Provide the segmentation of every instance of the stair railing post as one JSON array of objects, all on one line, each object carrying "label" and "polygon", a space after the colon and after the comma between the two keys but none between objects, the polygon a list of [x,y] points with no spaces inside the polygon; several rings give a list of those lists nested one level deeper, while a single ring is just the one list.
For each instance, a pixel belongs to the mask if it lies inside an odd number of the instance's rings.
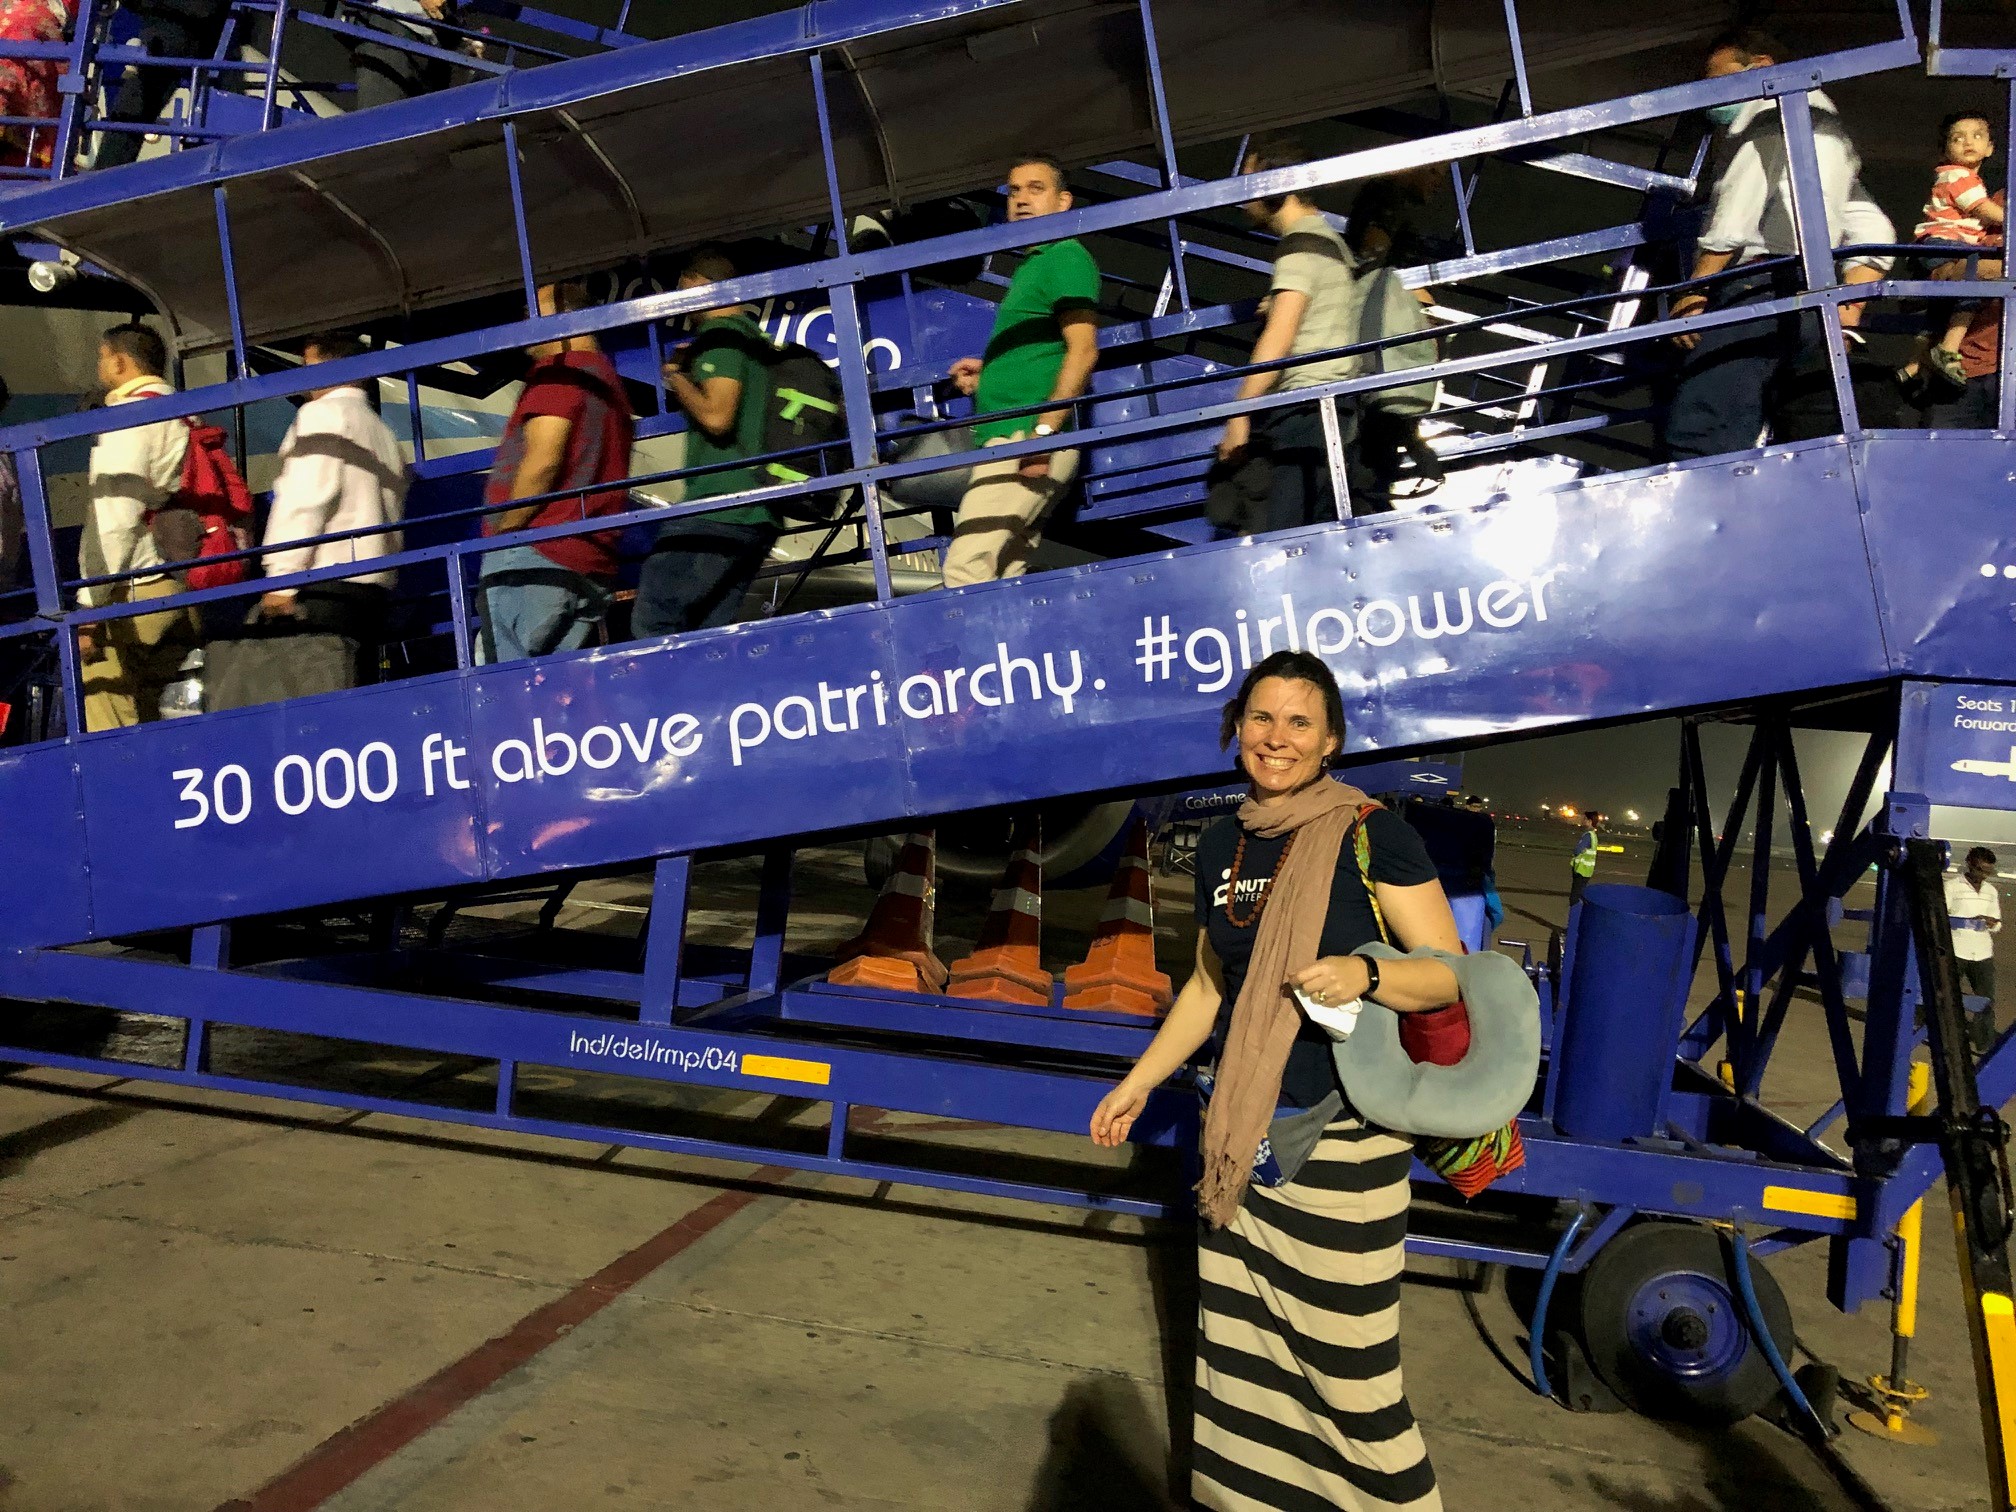
[{"label": "stair railing post", "polygon": [[95,82],[91,68],[96,51],[99,22],[96,12],[97,0],[79,0],[72,21],[69,58],[58,87],[63,96],[59,111],[52,160],[52,177],[60,179],[72,173],[86,100],[95,98]]},{"label": "stair railing post", "polygon": [[261,113],[261,131],[272,130],[277,122],[277,93],[279,82],[283,35],[293,0],[276,0],[267,46],[267,63]]},{"label": "stair railing post", "polygon": [[503,123],[503,137],[514,226],[528,318],[537,319],[541,314],[538,301],[538,288],[531,246],[519,155],[516,122],[508,120]]},{"label": "stair railing post", "polygon": [[689,855],[664,856],[656,863],[650,912],[647,919],[639,1022],[669,1027],[676,1012],[681,975],[681,961],[692,863]]},{"label": "stair railing post", "polygon": [[[1840,281],[1835,266],[1809,96],[1796,89],[1780,98],[1780,119],[1785,142],[1802,270],[1808,291],[1828,291]],[[1827,299],[1817,310],[1843,432],[1852,439],[1860,438],[1862,430],[1848,369],[1840,303]]]},{"label": "stair railing post", "polygon": [[[872,394],[868,383],[862,324],[854,284],[836,285],[829,291],[852,468],[871,468],[879,461],[875,439]],[[826,85],[823,54],[815,50],[809,58],[836,256],[845,260],[850,254]],[[862,485],[864,519],[878,601],[887,601],[894,596],[878,487],[870,480]]]},{"label": "stair railing post", "polygon": [[74,734],[84,730],[80,659],[74,631],[65,621],[54,551],[53,532],[39,450],[27,449],[12,454],[21,500],[37,615],[53,624],[61,678],[60,697],[65,734]]},{"label": "stair railing post", "polygon": [[[1172,190],[1181,185],[1151,0],[1138,0],[1148,72],[1151,107],[1162,155],[1165,187]],[[1184,245],[1179,224],[1173,217],[1166,224],[1170,250],[1170,272],[1178,302],[1185,311],[1192,307],[1184,263]],[[1243,153],[1241,161],[1234,169],[1243,166]]]},{"label": "stair railing post", "polygon": [[1337,396],[1328,393],[1318,401],[1326,455],[1326,463],[1331,475],[1336,516],[1340,520],[1348,520],[1352,515],[1348,475],[1348,466],[1337,405]]}]

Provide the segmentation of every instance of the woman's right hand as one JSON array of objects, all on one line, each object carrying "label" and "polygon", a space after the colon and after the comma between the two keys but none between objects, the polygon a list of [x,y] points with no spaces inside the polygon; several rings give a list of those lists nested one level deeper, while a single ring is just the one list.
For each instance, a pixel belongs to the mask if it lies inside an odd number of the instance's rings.
[{"label": "woman's right hand", "polygon": [[1101,1100],[1091,1119],[1090,1134],[1095,1144],[1104,1147],[1117,1147],[1127,1141],[1136,1120],[1144,1109],[1148,1096],[1148,1089],[1136,1089],[1131,1081],[1123,1081]]}]

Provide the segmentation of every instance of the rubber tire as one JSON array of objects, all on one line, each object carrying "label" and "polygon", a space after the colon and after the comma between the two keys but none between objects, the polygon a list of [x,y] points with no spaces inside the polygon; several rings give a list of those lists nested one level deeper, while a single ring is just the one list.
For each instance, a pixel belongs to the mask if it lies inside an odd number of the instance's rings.
[{"label": "rubber tire", "polygon": [[[1583,1276],[1580,1299],[1581,1332],[1590,1363],[1600,1378],[1630,1407],[1644,1416],[1720,1426],[1732,1424],[1763,1410],[1780,1392],[1780,1383],[1748,1328],[1727,1247],[1722,1237],[1702,1225],[1679,1222],[1647,1222],[1631,1226],[1601,1251]],[[1662,1371],[1638,1351],[1629,1338],[1628,1312],[1632,1301],[1648,1283],[1677,1272],[1704,1276],[1723,1287],[1744,1323],[1745,1350],[1733,1368],[1713,1379],[1692,1380]],[[1794,1348],[1794,1327],[1787,1300],[1769,1271],[1753,1257],[1750,1268],[1759,1308],[1783,1358],[1790,1359]]]}]

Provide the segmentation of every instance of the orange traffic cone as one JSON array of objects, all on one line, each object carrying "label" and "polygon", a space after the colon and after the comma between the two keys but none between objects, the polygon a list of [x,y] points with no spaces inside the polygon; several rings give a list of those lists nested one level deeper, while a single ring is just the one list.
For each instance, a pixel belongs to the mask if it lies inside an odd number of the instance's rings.
[{"label": "orange traffic cone", "polygon": [[885,882],[863,932],[838,949],[839,964],[827,975],[830,983],[917,993],[942,991],[947,981],[947,966],[935,955],[931,944],[935,901],[935,831],[907,835],[894,869]]},{"label": "orange traffic cone", "polygon": [[949,996],[1048,1007],[1055,978],[1040,966],[1041,872],[1041,822],[1033,817],[1017,824],[1011,854],[974,953],[951,964]]},{"label": "orange traffic cone", "polygon": [[1127,848],[1114,877],[1089,953],[1083,964],[1067,968],[1064,974],[1066,1008],[1158,1016],[1166,1012],[1174,998],[1170,977],[1156,969],[1153,921],[1152,882],[1148,859],[1149,828],[1145,818],[1137,820]]}]

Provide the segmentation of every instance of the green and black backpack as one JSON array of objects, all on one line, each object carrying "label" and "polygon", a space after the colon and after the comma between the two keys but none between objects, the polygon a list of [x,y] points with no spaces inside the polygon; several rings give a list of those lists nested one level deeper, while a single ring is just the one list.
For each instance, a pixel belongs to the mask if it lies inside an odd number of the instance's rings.
[{"label": "green and black backpack", "polygon": [[[765,471],[779,482],[797,482],[847,467],[845,407],[837,373],[809,348],[796,342],[772,346],[764,357],[769,379],[762,450],[766,455],[818,446],[821,450],[766,463]],[[807,521],[830,521],[840,516],[853,489],[797,495],[780,505],[786,516]]]}]

